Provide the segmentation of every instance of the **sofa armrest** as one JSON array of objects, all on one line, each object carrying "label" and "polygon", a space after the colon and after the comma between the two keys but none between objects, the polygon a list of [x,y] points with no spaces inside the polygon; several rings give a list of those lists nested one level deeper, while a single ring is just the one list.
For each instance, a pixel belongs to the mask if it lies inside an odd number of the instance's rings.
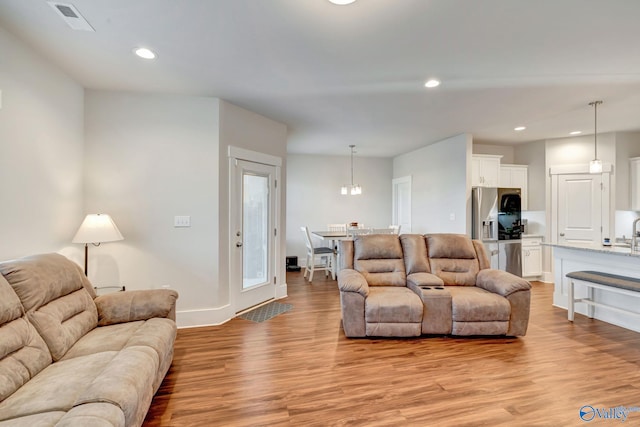
[{"label": "sofa armrest", "polygon": [[343,269],[338,272],[338,285],[340,292],[355,292],[360,294],[366,298],[369,292],[369,286],[366,280],[362,274],[355,270],[351,269]]},{"label": "sofa armrest", "polygon": [[178,295],[177,291],[166,289],[157,289],[153,290],[140,290],[134,291],[116,292],[98,296],[94,301],[98,311],[98,326],[104,326],[112,324],[143,320],[158,317],[168,318],[175,321],[175,306]]},{"label": "sofa armrest", "polygon": [[529,282],[519,277],[505,271],[493,269],[483,269],[477,274],[476,281],[476,286],[505,297],[519,291],[530,290],[531,286]]}]

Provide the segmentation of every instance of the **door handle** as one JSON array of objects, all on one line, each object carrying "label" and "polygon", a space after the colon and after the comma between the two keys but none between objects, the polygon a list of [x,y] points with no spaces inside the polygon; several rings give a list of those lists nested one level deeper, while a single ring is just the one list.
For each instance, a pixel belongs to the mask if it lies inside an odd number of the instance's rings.
[{"label": "door handle", "polygon": [[565,233],[560,233],[560,236],[563,237],[565,236]]},{"label": "door handle", "polygon": [[243,243],[241,242],[236,242],[236,247],[242,247],[243,245]]}]

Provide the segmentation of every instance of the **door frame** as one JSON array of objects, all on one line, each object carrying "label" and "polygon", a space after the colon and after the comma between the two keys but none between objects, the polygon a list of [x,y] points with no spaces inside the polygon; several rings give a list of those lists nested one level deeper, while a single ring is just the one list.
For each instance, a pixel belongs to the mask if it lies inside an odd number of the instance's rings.
[{"label": "door frame", "polygon": [[[577,164],[575,165],[566,165],[552,166],[548,169],[551,180],[551,224],[549,236],[551,243],[558,244],[558,214],[558,202],[559,180],[559,175],[576,175],[580,174],[589,175],[589,164]],[[611,211],[611,176],[613,169],[612,164],[604,162],[603,166],[602,179],[602,193],[601,216],[602,236],[606,237],[610,235],[612,228],[611,220],[612,216]]]},{"label": "door frame", "polygon": [[409,221],[409,225],[408,229],[401,228],[401,233],[410,233],[412,226],[411,198],[412,192],[412,176],[404,176],[406,177],[392,178],[392,224],[396,225],[400,225],[400,218],[398,218],[398,205],[397,201],[398,193],[397,189],[399,185],[404,184],[408,184],[409,188],[408,197]]},{"label": "door frame", "polygon": [[284,236],[283,225],[281,220],[282,210],[282,182],[281,178],[283,161],[281,157],[233,146],[228,146],[229,171],[228,184],[228,211],[229,216],[228,227],[228,248],[229,264],[228,269],[229,285],[229,299],[233,314],[238,312],[238,304],[236,300],[234,287],[238,286],[237,279],[237,273],[234,269],[237,264],[237,254],[234,217],[235,199],[236,195],[232,193],[235,177],[235,164],[237,160],[242,160],[271,166],[275,168],[273,201],[274,205],[274,213],[273,224],[275,231],[273,250],[273,263],[272,268],[275,280],[273,299],[281,298],[286,296],[286,283],[281,265],[284,265],[284,258],[282,254],[282,240]]}]

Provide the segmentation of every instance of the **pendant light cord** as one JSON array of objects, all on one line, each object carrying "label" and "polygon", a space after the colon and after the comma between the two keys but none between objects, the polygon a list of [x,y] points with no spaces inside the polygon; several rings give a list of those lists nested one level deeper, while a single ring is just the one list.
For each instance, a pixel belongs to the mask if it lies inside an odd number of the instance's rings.
[{"label": "pendant light cord", "polygon": [[354,171],[353,164],[353,158],[355,145],[350,145],[351,151],[351,186],[353,189],[354,183],[354,174],[353,169]]},{"label": "pendant light cord", "polygon": [[594,101],[588,104],[591,106],[594,106],[594,143],[595,155],[595,159],[598,159],[597,152],[597,108],[600,103],[601,105],[603,101]]}]

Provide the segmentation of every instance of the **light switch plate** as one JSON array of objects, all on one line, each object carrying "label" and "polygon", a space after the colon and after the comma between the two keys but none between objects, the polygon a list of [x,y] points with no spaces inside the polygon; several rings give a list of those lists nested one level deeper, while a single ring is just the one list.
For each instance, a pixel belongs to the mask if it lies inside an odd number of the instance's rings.
[{"label": "light switch plate", "polygon": [[175,216],[174,219],[174,227],[179,228],[191,227],[190,220],[190,216]]}]

